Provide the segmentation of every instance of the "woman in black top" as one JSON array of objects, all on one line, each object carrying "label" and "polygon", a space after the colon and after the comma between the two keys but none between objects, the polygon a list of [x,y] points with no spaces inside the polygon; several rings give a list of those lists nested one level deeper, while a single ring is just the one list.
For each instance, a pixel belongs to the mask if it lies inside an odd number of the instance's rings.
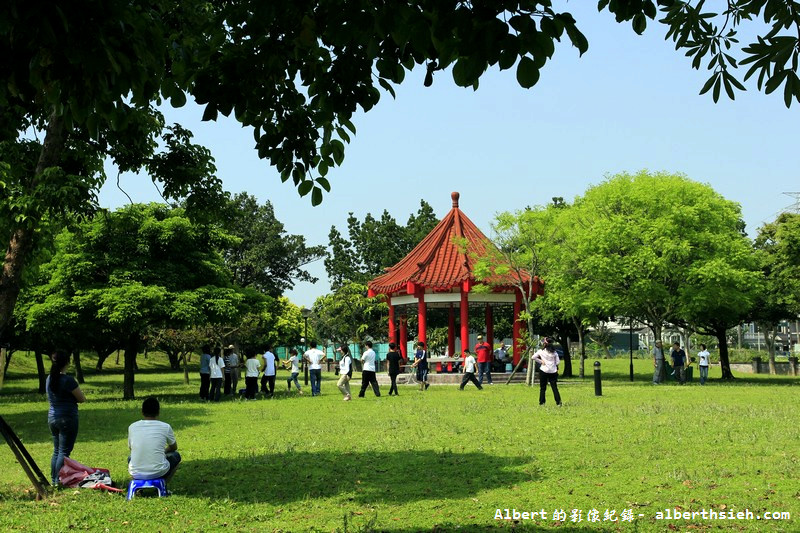
[{"label": "woman in black top", "polygon": [[51,459],[51,480],[54,487],[59,484],[59,472],[63,465],[65,457],[69,457],[73,449],[77,436],[79,423],[77,403],[83,403],[86,399],[77,382],[73,377],[66,374],[66,370],[70,360],[69,352],[58,350],[51,355],[52,365],[51,370],[46,382],[46,387],[49,404],[48,423],[53,438],[53,453]]},{"label": "woman in black top", "polygon": [[396,381],[397,376],[400,372],[400,364],[402,360],[402,355],[395,349],[397,348],[395,343],[389,343],[389,351],[386,357],[389,364],[388,372],[391,380],[391,387],[389,393],[390,396],[394,391],[394,395],[398,395],[398,391]]}]

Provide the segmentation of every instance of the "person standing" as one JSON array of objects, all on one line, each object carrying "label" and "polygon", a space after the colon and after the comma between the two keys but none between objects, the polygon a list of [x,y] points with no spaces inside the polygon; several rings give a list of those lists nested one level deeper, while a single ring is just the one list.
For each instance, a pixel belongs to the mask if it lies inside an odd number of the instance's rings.
[{"label": "person standing", "polygon": [[200,365],[200,388],[199,395],[202,400],[208,400],[209,398],[210,375],[209,362],[211,358],[211,349],[209,345],[203,345],[201,350]]},{"label": "person standing", "polygon": [[687,357],[685,351],[680,346],[679,342],[674,342],[671,353],[671,359],[675,375],[681,386],[685,383],[685,366]]},{"label": "person standing", "polygon": [[350,387],[349,384],[353,371],[352,356],[351,358],[349,347],[343,344],[338,350],[343,354],[339,362],[339,374],[340,376],[337,385],[343,395],[343,401],[351,401]]},{"label": "person standing", "polygon": [[209,363],[210,377],[211,385],[209,395],[209,399],[214,402],[219,402],[221,396],[223,381],[223,369],[225,368],[225,364],[224,360],[221,356],[221,349],[218,347],[214,349],[214,355],[210,358]]},{"label": "person standing", "polygon": [[[484,375],[486,376],[488,385],[492,385],[491,369],[492,355],[491,345],[484,341],[482,335],[478,335],[477,340],[478,342],[475,347],[475,352],[477,355],[478,370],[479,370],[478,382],[482,385],[483,383]],[[465,349],[465,354],[470,352]]]},{"label": "person standing", "polygon": [[463,378],[459,389],[463,391],[467,383],[471,381],[480,390],[482,390],[482,386],[479,380],[475,376],[476,358],[467,350],[464,351],[464,369],[465,367]]},{"label": "person standing", "polygon": [[239,372],[240,363],[238,354],[235,353],[233,345],[230,345],[225,348],[223,358],[225,362],[225,366],[224,370],[225,374],[224,390],[224,394],[229,395],[234,395],[238,392]]},{"label": "person standing", "polygon": [[298,392],[298,393],[302,395],[302,391],[298,380],[299,372],[299,367],[298,352],[295,348],[289,349],[289,357],[287,360],[287,367],[291,373],[290,378],[287,379],[287,385],[289,391],[290,389],[293,382]]},{"label": "person standing", "polygon": [[246,354],[247,359],[245,363],[245,367],[246,371],[245,376],[246,389],[245,396],[246,400],[254,400],[258,387],[258,381],[261,365],[256,356],[255,350],[248,350]]},{"label": "person standing", "polygon": [[546,391],[548,382],[553,392],[555,402],[558,406],[562,405],[560,394],[557,387],[558,367],[560,361],[559,356],[555,348],[555,343],[552,338],[548,337],[543,340],[543,347],[533,355],[532,359],[540,364],[539,374],[540,384],[540,388],[539,405],[545,405],[546,401]]},{"label": "person standing", "polygon": [[128,443],[130,454],[128,469],[132,478],[145,480],[164,478],[166,482],[170,481],[181,460],[173,430],[169,424],[158,420],[160,413],[160,405],[157,399],[149,396],[142,404],[142,413],[143,419],[131,424],[128,429]]},{"label": "person standing", "polygon": [[710,363],[710,353],[708,352],[705,344],[700,344],[701,350],[698,354],[698,365],[700,380],[700,384],[704,385],[708,378],[708,374]]},{"label": "person standing", "polygon": [[326,356],[322,351],[317,348],[316,342],[312,341],[310,344],[310,349],[305,352],[303,357],[308,362],[309,373],[312,391],[312,396],[316,396],[321,395],[321,373],[322,363],[326,360]]},{"label": "person standing", "polygon": [[267,345],[265,353],[263,355],[263,375],[261,381],[261,392],[265,394],[266,397],[271,398],[273,397],[274,393],[276,374],[276,365],[277,359],[270,349],[272,349],[271,345]]},{"label": "person standing", "polygon": [[664,373],[664,357],[662,344],[662,340],[657,340],[653,349],[653,361],[654,365],[653,384],[661,384]]},{"label": "person standing", "polygon": [[50,373],[46,380],[46,388],[49,405],[48,416],[48,425],[52,436],[53,452],[51,459],[51,480],[54,487],[59,485],[59,473],[63,465],[65,457],[69,457],[74,447],[77,438],[79,423],[77,404],[85,402],[86,398],[74,377],[66,374],[66,370],[70,362],[70,353],[63,350],[56,350],[51,356],[52,364]]},{"label": "person standing", "polygon": [[376,354],[372,348],[374,344],[370,341],[366,341],[365,345],[368,349],[361,355],[362,367],[362,380],[361,389],[359,393],[359,397],[364,397],[367,388],[370,384],[376,397],[380,397],[381,395],[376,376]]},{"label": "person standing", "polygon": [[416,368],[416,376],[420,387],[420,391],[426,390],[429,386],[428,379],[429,362],[428,361],[428,354],[425,348],[425,343],[420,340],[417,344],[418,349],[415,353],[415,359],[412,367]]},{"label": "person standing", "polygon": [[389,396],[393,395],[398,396],[398,390],[396,380],[400,372],[400,364],[402,360],[402,356],[397,350],[396,343],[389,343],[389,353],[388,351],[386,358],[388,362],[388,372],[391,382]]}]

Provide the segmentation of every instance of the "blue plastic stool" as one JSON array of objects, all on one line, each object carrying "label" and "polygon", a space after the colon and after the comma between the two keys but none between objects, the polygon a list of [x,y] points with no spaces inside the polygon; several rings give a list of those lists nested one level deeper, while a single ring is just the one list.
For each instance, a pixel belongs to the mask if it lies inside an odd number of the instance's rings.
[{"label": "blue plastic stool", "polygon": [[160,478],[156,479],[145,480],[133,479],[129,484],[127,495],[127,500],[131,500],[137,491],[142,489],[153,488],[157,490],[159,497],[167,496],[166,482],[164,478]]}]

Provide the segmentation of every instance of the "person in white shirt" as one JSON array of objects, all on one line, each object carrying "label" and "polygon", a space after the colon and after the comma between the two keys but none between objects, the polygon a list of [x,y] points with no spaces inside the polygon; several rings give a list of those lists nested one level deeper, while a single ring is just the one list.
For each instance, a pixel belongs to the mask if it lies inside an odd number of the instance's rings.
[{"label": "person in white shirt", "polygon": [[158,420],[160,412],[160,405],[157,399],[149,396],[142,404],[142,414],[144,419],[131,424],[128,429],[128,444],[130,452],[128,470],[133,479],[141,479],[145,480],[164,478],[167,482],[171,480],[177,467],[181,460],[173,430],[169,424]]},{"label": "person in white shirt", "polygon": [[210,376],[211,386],[209,394],[209,399],[214,402],[219,402],[222,390],[223,380],[223,369],[225,368],[225,364],[224,360],[221,356],[221,349],[218,347],[214,349],[214,355],[210,358],[209,363]]},{"label": "person in white shirt", "polygon": [[708,372],[710,364],[710,353],[708,352],[705,344],[700,344],[701,350],[697,355],[698,359],[698,364],[700,379],[700,384],[704,385],[708,378]]},{"label": "person in white shirt", "polygon": [[464,375],[459,389],[463,391],[467,383],[471,381],[479,390],[482,390],[482,386],[475,376],[476,363],[476,359],[468,350],[464,350]]},{"label": "person in white shirt", "polygon": [[376,353],[372,350],[373,344],[371,341],[366,341],[364,345],[368,348],[362,355],[361,359],[362,363],[362,380],[361,389],[358,396],[363,397],[368,386],[371,385],[374,392],[375,396],[380,397],[381,395],[376,376]]},{"label": "person in white shirt", "polygon": [[271,345],[267,345],[266,350],[262,357],[264,362],[262,367],[263,373],[261,381],[261,392],[265,394],[265,396],[269,398],[273,397],[274,393],[276,374],[276,366],[277,358],[271,351]]},{"label": "person in white shirt", "polygon": [[295,348],[289,349],[289,358],[283,363],[284,367],[290,370],[291,374],[290,378],[287,379],[287,384],[288,390],[291,390],[292,381],[294,383],[298,393],[302,395],[302,391],[298,379],[299,371],[299,363],[298,352]]},{"label": "person in white shirt", "polygon": [[339,362],[339,374],[340,376],[337,385],[343,395],[343,401],[350,401],[351,397],[349,384],[353,370],[352,357],[348,346],[344,345],[337,349],[337,350],[341,352],[342,356]]},{"label": "person in white shirt", "polygon": [[245,376],[246,389],[245,398],[248,400],[254,400],[258,387],[258,378],[260,371],[261,365],[254,350],[248,350],[246,354],[247,359],[245,363],[245,367],[246,371]]},{"label": "person in white shirt", "polygon": [[311,348],[304,353],[303,358],[308,362],[309,366],[308,365],[312,392],[312,396],[316,396],[321,395],[321,391],[320,387],[321,383],[321,373],[322,363],[326,361],[326,356],[321,350],[317,349],[317,344],[313,341],[309,343]]},{"label": "person in white shirt", "polygon": [[545,399],[547,384],[551,386],[556,404],[561,406],[561,398],[558,390],[557,383],[558,367],[560,360],[555,348],[555,343],[552,338],[546,337],[543,341],[543,347],[533,355],[532,359],[540,364],[539,374],[540,384],[540,388],[539,405],[545,405]]}]

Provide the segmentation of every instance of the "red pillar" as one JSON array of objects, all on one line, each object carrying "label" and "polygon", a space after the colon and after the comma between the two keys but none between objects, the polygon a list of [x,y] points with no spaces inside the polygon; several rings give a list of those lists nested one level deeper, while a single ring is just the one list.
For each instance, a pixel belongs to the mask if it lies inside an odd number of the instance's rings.
[{"label": "red pillar", "polygon": [[400,341],[399,339],[400,346],[400,350],[403,358],[407,360],[408,359],[407,348],[407,320],[405,316],[400,316]]},{"label": "red pillar", "polygon": [[393,305],[389,301],[388,322],[388,343],[396,342],[395,316],[395,310]]},{"label": "red pillar", "polygon": [[424,293],[422,289],[417,292],[418,304],[418,335],[417,340],[425,343],[426,348],[427,350],[426,329],[426,306],[424,298]]},{"label": "red pillar", "polygon": [[461,357],[463,355],[464,350],[469,349],[469,336],[468,313],[468,284],[466,287],[462,287],[461,292],[460,315]]},{"label": "red pillar", "polygon": [[493,309],[490,304],[486,304],[486,338],[487,336],[486,342],[490,345],[490,350],[494,350],[493,318]]},{"label": "red pillar", "polygon": [[513,356],[513,363],[516,367],[520,359],[522,349],[521,334],[521,324],[519,321],[519,317],[521,310],[521,294],[517,292],[515,303],[514,301],[513,320],[513,336],[512,340]]}]

